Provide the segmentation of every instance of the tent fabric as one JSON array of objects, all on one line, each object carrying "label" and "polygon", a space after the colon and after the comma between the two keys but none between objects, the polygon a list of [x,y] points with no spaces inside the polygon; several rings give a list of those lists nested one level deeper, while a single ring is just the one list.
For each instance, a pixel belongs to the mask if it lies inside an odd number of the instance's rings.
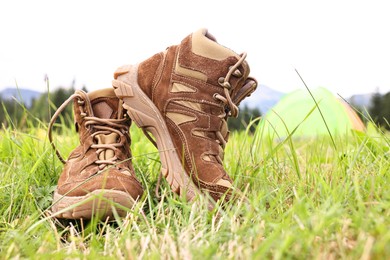
[{"label": "tent fabric", "polygon": [[[307,90],[297,90],[286,95],[271,109],[267,112],[260,126],[264,135],[268,135],[280,138],[286,137],[297,128],[292,137],[312,137],[329,134],[323,119],[313,99]],[[344,101],[338,98],[325,88],[320,87],[311,91],[320,109],[328,127],[332,135],[341,135],[350,133],[352,129],[356,130],[363,131],[365,127],[361,120],[353,109]]]}]

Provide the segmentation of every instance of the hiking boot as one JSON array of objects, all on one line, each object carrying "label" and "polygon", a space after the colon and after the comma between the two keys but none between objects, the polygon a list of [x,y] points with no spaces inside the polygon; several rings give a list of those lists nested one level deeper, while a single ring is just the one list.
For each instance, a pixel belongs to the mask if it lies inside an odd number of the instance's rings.
[{"label": "hiking boot", "polygon": [[[123,109],[122,102],[116,97],[113,88],[109,88],[88,93],[78,90],[61,106],[53,116],[49,126],[49,138],[60,160],[65,164],[59,179],[57,188],[54,193],[52,212],[57,218],[76,219],[90,219],[94,216],[101,219],[113,216],[115,211],[121,216],[125,216],[127,212],[143,194],[143,188],[136,178],[131,159],[129,128],[131,121]],[[73,100],[76,131],[79,133],[80,145],[72,151],[67,161],[62,158],[52,141],[51,129],[59,113]]]},{"label": "hiking boot", "polygon": [[227,125],[227,116],[237,116],[239,103],[256,89],[257,81],[249,76],[250,68],[245,60],[246,53],[239,55],[216,42],[215,38],[204,28],[193,33],[182,40],[181,44],[172,46],[140,63],[135,65],[126,65],[118,68],[114,74],[113,86],[118,97],[124,101],[124,106],[132,120],[147,133],[151,134],[159,151],[162,165],[161,171],[174,191],[190,200],[200,192],[210,195],[217,202],[223,195],[227,201],[235,190],[231,181],[223,166],[224,149],[227,142],[229,133]]}]

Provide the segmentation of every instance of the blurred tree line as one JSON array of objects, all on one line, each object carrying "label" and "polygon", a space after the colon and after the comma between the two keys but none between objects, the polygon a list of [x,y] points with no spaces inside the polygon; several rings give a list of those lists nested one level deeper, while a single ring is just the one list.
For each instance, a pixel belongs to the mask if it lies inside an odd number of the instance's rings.
[{"label": "blurred tree line", "polygon": [[[23,128],[33,126],[37,126],[40,124],[47,124],[58,107],[75,92],[74,87],[59,87],[54,90],[43,93],[39,98],[33,99],[30,107],[26,106],[16,99],[3,99],[0,95],[0,102],[1,106],[0,115],[0,123],[6,127],[9,126],[16,128]],[[65,118],[64,123],[69,124],[73,122],[73,106],[69,104],[61,114],[62,118]],[[82,87],[84,91],[88,90],[84,87]]]},{"label": "blurred tree line", "polygon": [[[258,119],[261,115],[261,111],[257,108],[250,108],[246,105],[242,106],[244,107],[240,106],[240,110],[237,118],[232,118],[231,116],[228,120],[228,126],[230,131],[239,130],[246,130],[252,120]],[[251,124],[249,128],[249,132],[254,133],[255,130],[257,125],[258,121],[254,124]]]},{"label": "blurred tree line", "polygon": [[[40,124],[47,124],[58,107],[75,92],[75,87],[59,87],[55,89],[44,93],[38,98],[32,101],[31,107],[27,107],[16,100],[2,100],[0,95],[0,103],[2,106],[0,112],[0,122],[5,126],[11,125],[16,128],[20,128],[32,126],[36,126]],[[240,107],[240,111],[237,118],[229,118],[228,121],[229,131],[242,130],[246,129],[251,121],[261,116],[261,111],[257,108],[249,108],[248,106]],[[73,124],[73,107],[71,102],[60,115],[64,118],[63,123],[68,124]],[[249,129],[252,133],[255,129],[255,123]],[[82,87],[84,91],[88,92],[86,88]]]},{"label": "blurred tree line", "polygon": [[379,126],[388,130],[390,130],[390,92],[386,93],[387,94],[382,95],[378,92],[376,92],[373,96],[373,97],[371,101],[371,106],[369,110],[369,113],[374,122]]}]

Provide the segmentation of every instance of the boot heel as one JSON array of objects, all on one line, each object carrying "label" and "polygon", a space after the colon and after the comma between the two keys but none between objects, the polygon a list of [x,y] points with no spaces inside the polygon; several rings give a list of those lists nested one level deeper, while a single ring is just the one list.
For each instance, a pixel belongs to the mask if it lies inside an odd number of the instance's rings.
[{"label": "boot heel", "polygon": [[139,128],[147,128],[151,126],[155,126],[159,124],[156,121],[158,117],[156,113],[150,106],[146,105],[145,99],[142,94],[138,93],[137,87],[133,87],[129,84],[126,83],[119,80],[113,80],[112,83],[114,91],[118,98],[122,99],[124,103],[123,106],[127,111],[129,115]]},{"label": "boot heel", "polygon": [[200,191],[195,186],[184,169],[181,162],[180,157],[177,153],[176,149],[170,136],[164,118],[158,109],[141,89],[137,82],[137,66],[128,66],[117,73],[117,79],[112,81],[113,88],[117,97],[123,100],[123,106],[134,123],[139,127],[150,133],[155,139],[160,155],[162,166],[161,171],[164,176],[172,188],[174,192],[186,197],[187,200],[192,200]]},{"label": "boot heel", "polygon": [[133,97],[134,95],[131,86],[122,82],[118,80],[114,80],[113,79],[112,84],[114,88],[114,91],[117,97],[122,99],[128,97]]}]

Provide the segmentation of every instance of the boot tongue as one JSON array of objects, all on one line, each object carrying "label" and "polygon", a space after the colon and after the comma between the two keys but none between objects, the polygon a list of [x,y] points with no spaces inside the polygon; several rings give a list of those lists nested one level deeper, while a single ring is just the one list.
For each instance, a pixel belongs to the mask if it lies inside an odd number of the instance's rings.
[{"label": "boot tongue", "polygon": [[[100,134],[95,136],[95,140],[96,139],[98,144],[103,144],[101,145],[108,144],[112,144],[117,143],[117,138],[120,136],[116,133],[112,133],[108,134]],[[110,149],[106,149],[103,151],[98,155],[100,161],[101,160],[107,160],[114,157],[115,153],[114,150]]]},{"label": "boot tongue", "polygon": [[[99,100],[99,99],[92,101],[92,109],[95,117],[102,119],[112,119],[117,117],[118,113],[112,107],[113,102],[109,102],[113,100],[104,98]],[[99,145],[107,145],[114,144],[118,142],[119,135],[114,132],[109,133],[102,133],[95,136],[96,143]],[[115,150],[107,148],[101,151],[98,155],[99,160],[109,160],[115,156]],[[115,102],[118,103],[118,100]],[[111,106],[108,104],[111,103]]]},{"label": "boot tongue", "polygon": [[[94,117],[101,119],[121,119],[123,115],[123,109],[120,103],[120,101],[116,96],[112,88],[104,89],[88,93],[88,97],[90,100],[91,108]],[[99,152],[98,157],[100,161],[109,160],[115,157],[115,146],[111,145],[118,143],[119,136],[118,133],[112,132],[102,131],[97,129],[100,133],[95,135],[95,140],[96,144],[101,146],[98,150]]]},{"label": "boot tongue", "polygon": [[257,87],[257,83],[256,79],[249,77],[248,77],[242,87],[238,89],[234,92],[231,97],[233,102],[238,106],[242,100],[249,96],[255,91]]},{"label": "boot tongue", "polygon": [[112,88],[107,88],[109,89],[104,89],[95,91],[88,94],[88,96],[91,102],[91,106],[92,110],[94,116],[103,119],[119,119],[118,116],[120,116],[122,111],[122,107],[119,100],[116,96]]},{"label": "boot tongue", "polygon": [[96,100],[94,101],[96,102],[92,101],[92,108],[94,116],[103,119],[109,119],[113,118],[114,114],[114,110],[105,100],[99,101],[101,100]]}]

